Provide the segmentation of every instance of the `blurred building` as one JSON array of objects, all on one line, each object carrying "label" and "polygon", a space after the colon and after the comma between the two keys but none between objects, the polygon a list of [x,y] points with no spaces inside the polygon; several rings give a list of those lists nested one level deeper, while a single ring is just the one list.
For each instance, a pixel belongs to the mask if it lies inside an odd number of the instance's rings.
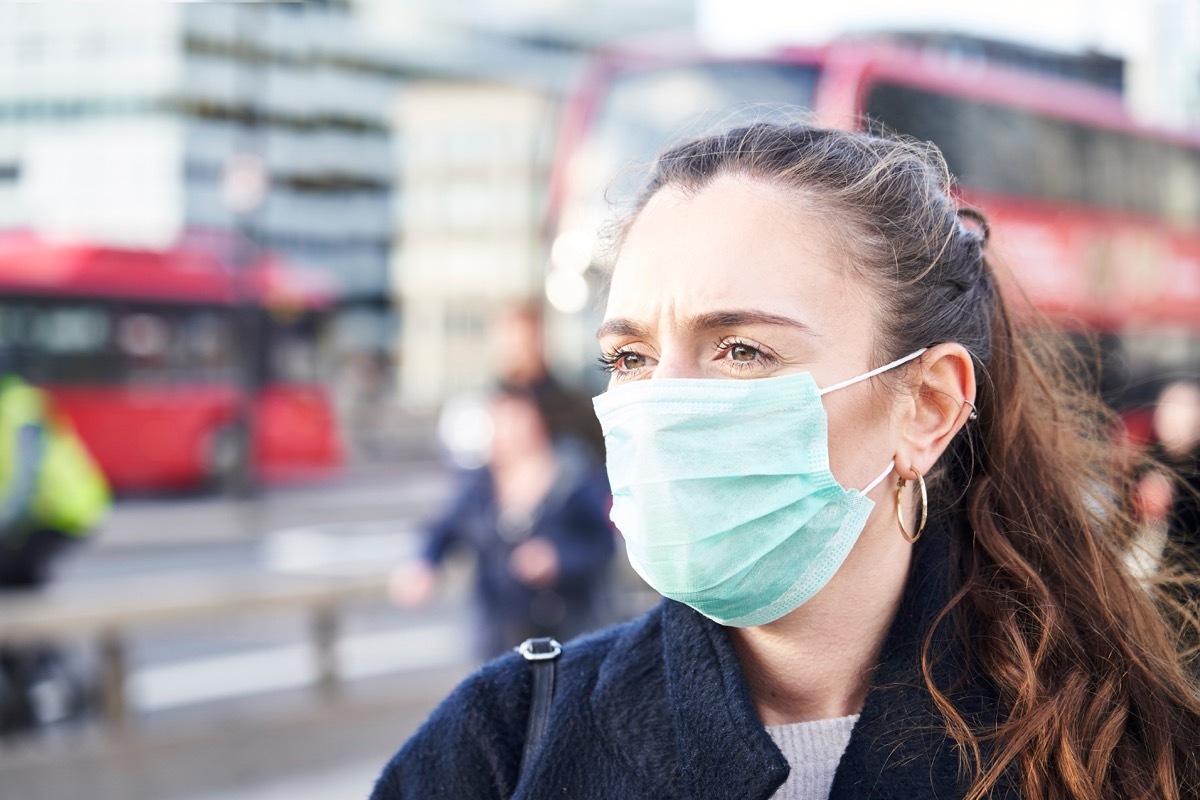
[{"label": "blurred building", "polygon": [[490,376],[489,320],[498,307],[540,294],[543,256],[539,232],[549,162],[548,147],[538,147],[552,104],[546,92],[511,85],[440,81],[409,85],[397,105],[396,118],[405,131],[401,170],[405,183],[405,209],[398,232],[396,289],[404,310],[399,342],[402,355],[398,380],[407,404],[434,405],[455,391],[482,388]]},{"label": "blurred building", "polygon": [[1149,7],[1149,21],[1139,45],[1130,57],[1129,78],[1131,106],[1136,114],[1145,122],[1181,129],[1200,129],[1200,0],[1154,0]]},{"label": "blurred building", "polygon": [[311,0],[301,3],[0,3],[0,229],[31,228],[45,234],[151,249],[168,245],[189,229],[238,230],[301,265],[333,272],[343,296],[330,336],[344,408],[370,394],[373,406],[391,402],[395,363],[401,402],[424,407],[485,382],[491,374],[485,322],[498,305],[543,292],[546,254],[541,230],[556,108],[589,50],[611,40],[668,29],[689,30],[693,22],[693,0],[404,0]]},{"label": "blurred building", "polygon": [[147,247],[167,246],[187,229],[241,230],[258,243],[299,263],[333,272],[344,297],[334,337],[344,348],[385,350],[392,342],[388,272],[395,173],[387,108],[403,70],[363,36],[346,2],[268,3],[24,3],[0,5],[0,229],[31,228],[48,235]]},{"label": "blurred building", "polygon": [[586,55],[596,46],[642,33],[690,29],[694,13],[692,0],[465,0],[461,2],[362,0],[360,7],[392,44],[413,75],[395,103],[393,118],[403,199],[398,206],[393,286],[401,320],[397,347],[399,397],[406,406],[431,408],[456,393],[480,389],[495,377],[488,322],[501,306],[571,289],[546,285],[548,249],[545,237],[546,190],[553,158],[560,100],[573,86]]}]

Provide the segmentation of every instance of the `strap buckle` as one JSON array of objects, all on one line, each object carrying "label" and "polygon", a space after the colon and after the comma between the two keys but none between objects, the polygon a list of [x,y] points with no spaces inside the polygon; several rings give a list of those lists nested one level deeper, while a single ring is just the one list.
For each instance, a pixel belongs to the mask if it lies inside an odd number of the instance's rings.
[{"label": "strap buckle", "polygon": [[514,649],[519,654],[528,661],[537,661],[552,660],[558,657],[562,651],[562,646],[556,639],[549,637],[527,639]]}]

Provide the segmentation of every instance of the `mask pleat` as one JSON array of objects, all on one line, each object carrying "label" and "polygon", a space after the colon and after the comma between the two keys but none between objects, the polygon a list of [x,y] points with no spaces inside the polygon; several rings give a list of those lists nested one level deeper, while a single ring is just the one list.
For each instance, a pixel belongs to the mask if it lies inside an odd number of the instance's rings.
[{"label": "mask pleat", "polygon": [[[794,539],[783,542],[770,555],[759,560],[724,586],[718,594],[709,591],[707,601],[700,594],[682,602],[693,604],[702,613],[724,624],[743,626],[766,624],[794,610],[823,588],[848,556],[874,504],[862,495],[850,495],[840,503],[824,507],[813,521],[814,526],[833,533],[816,548],[797,545]],[[796,565],[790,570],[779,568],[787,564]]]},{"label": "mask pleat", "polygon": [[[771,541],[795,533],[825,504],[840,497],[844,492],[827,472],[812,476],[758,476],[659,483],[634,487],[631,503],[613,503],[613,521],[626,540],[634,543],[649,559],[669,550],[682,556],[689,548],[712,540],[741,535],[753,529],[752,540],[769,549]],[[708,497],[704,527],[679,528],[675,526],[681,504],[694,503],[696,497]]]},{"label": "mask pleat", "polygon": [[654,587],[663,593],[704,592],[734,581],[737,575],[750,571],[764,562],[774,565],[777,575],[770,576],[771,582],[788,581],[787,576],[820,552],[826,543],[824,536],[803,534],[815,518],[838,506],[841,499],[817,496],[812,497],[813,502],[794,503],[729,531],[727,536],[711,537],[682,546],[642,545],[627,541],[628,553],[654,573]]}]

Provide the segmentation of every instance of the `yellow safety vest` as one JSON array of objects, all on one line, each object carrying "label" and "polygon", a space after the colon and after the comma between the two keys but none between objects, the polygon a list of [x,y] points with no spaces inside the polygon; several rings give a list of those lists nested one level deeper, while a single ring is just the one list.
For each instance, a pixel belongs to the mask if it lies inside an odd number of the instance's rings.
[{"label": "yellow safety vest", "polygon": [[80,537],[85,536],[106,516],[112,502],[107,481],[68,420],[53,413],[44,393],[13,376],[0,378],[0,487],[9,487],[16,473],[17,437],[23,428],[30,425],[40,426],[43,432],[40,464],[37,468],[36,483],[26,518],[30,528],[45,528]]}]

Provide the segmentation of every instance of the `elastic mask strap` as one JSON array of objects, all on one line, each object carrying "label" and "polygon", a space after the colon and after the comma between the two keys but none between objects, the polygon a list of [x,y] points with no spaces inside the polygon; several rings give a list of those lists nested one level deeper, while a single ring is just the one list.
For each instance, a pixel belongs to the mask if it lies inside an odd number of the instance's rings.
[{"label": "elastic mask strap", "polygon": [[865,488],[862,490],[861,494],[866,495],[875,488],[890,475],[894,468],[895,463],[893,459],[884,471]]},{"label": "elastic mask strap", "polygon": [[892,369],[912,360],[917,358],[925,352],[929,348],[921,348],[913,353],[858,376],[819,390],[817,395],[823,395],[849,386],[865,380]]}]

